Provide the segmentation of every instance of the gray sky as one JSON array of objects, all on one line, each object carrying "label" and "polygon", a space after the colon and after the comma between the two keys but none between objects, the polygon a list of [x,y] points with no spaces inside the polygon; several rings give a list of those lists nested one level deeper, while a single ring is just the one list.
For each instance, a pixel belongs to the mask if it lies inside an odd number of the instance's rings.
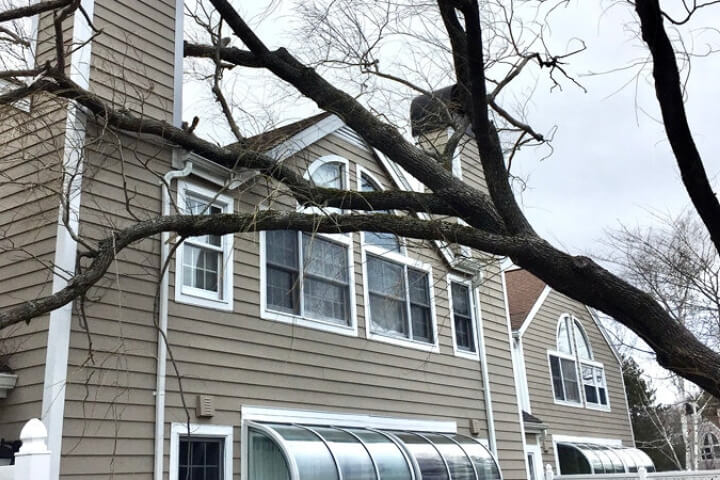
[{"label": "gray sky", "polygon": [[[651,225],[656,221],[652,214],[676,214],[688,206],[689,202],[663,130],[653,89],[650,65],[644,64],[649,54],[640,38],[633,11],[625,2],[608,0],[591,2],[575,0],[567,7],[554,11],[547,24],[543,23],[545,40],[554,54],[577,48],[581,37],[588,49],[568,60],[567,71],[587,89],[587,93],[566,80],[560,79],[562,89],[551,90],[546,70],[530,69],[499,99],[511,111],[530,97],[525,107],[526,120],[537,130],[546,134],[557,128],[552,145],[552,154],[545,148],[523,150],[513,162],[513,173],[527,180],[527,186],[520,198],[531,223],[548,240],[572,253],[602,254],[605,232],[620,226]],[[227,77],[225,85],[232,86],[234,101],[249,110],[247,128],[255,134],[272,124],[297,120],[316,111],[310,102],[298,100],[269,75],[245,69]],[[693,58],[687,93],[687,109],[691,126],[711,180],[715,182],[720,171],[720,136],[717,132],[720,84],[714,62],[720,61],[713,56]],[[293,51],[301,51],[307,40],[293,33],[296,26],[290,1],[239,3],[240,10],[245,9],[261,37],[272,47],[286,45]],[[720,33],[702,28],[720,24],[720,8],[708,8],[682,30],[687,50],[700,54],[707,52],[709,47],[720,48]],[[199,132],[219,141],[232,140],[211,118],[216,113],[207,88],[201,89],[195,81],[186,86],[185,105],[186,116],[199,114],[208,118],[200,123]],[[382,64],[391,71],[403,57],[403,45],[395,41],[383,51],[392,59]],[[665,376],[662,371],[644,358],[641,364],[658,378]],[[673,395],[665,388],[660,399],[671,402]],[[408,102],[398,101],[400,113],[408,111]],[[681,3],[674,0],[663,3],[676,6]]]}]

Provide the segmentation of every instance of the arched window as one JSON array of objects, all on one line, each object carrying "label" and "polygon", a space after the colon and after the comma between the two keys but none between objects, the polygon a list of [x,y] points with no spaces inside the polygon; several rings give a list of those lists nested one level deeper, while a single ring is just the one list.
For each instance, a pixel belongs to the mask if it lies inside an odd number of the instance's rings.
[{"label": "arched window", "polygon": [[348,189],[348,161],[342,157],[335,155],[328,155],[317,159],[307,168],[306,178],[310,180],[317,186],[331,188],[344,189]]},{"label": "arched window", "polygon": [[708,431],[704,436],[702,444],[702,451],[701,456],[703,460],[709,460],[720,459],[720,442],[715,434]]},{"label": "arched window", "polygon": [[579,393],[579,377],[582,381],[585,406],[607,409],[609,405],[603,364],[594,361],[591,346],[587,335],[580,321],[572,315],[564,314],[559,319],[556,332],[556,338],[557,352],[549,352],[550,364],[555,400],[561,403],[581,404],[582,400]]}]

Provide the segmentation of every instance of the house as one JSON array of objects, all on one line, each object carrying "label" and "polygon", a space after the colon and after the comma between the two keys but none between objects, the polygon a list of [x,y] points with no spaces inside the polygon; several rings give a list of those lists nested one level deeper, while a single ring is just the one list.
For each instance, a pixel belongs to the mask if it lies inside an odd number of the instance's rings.
[{"label": "house", "polygon": [[560,474],[601,473],[619,473],[636,471],[640,465],[653,472],[653,463],[645,453],[635,448],[622,374],[622,363],[594,312],[586,306],[553,289],[526,270],[513,267],[504,271],[507,289],[509,314],[512,331],[516,381],[524,421],[526,453],[530,467],[539,472],[542,464],[552,464]]},{"label": "house", "polygon": [[[183,479],[187,472],[206,478],[431,478],[536,479],[543,461],[558,465],[556,452],[591,430],[596,437],[633,446],[613,352],[586,311],[570,302],[569,316],[587,330],[600,383],[593,384],[597,406],[591,409],[576,377],[574,391],[553,402],[548,359],[573,356],[553,345],[533,344],[533,332],[549,326],[530,317],[513,338],[500,259],[464,247],[370,232],[326,236],[279,230],[181,239],[168,235],[143,240],[120,252],[112,268],[86,298],[3,333],[4,345],[15,346],[9,361],[18,382],[0,403],[0,437],[13,440],[26,420],[39,416],[48,428],[53,478]],[[82,255],[88,243],[105,237],[113,229],[168,213],[224,213],[300,208],[280,185],[254,172],[236,171],[147,137],[108,131],[76,108],[51,98],[36,97],[27,109],[4,108],[0,147],[3,209],[0,216],[5,251],[0,262],[0,307],[7,307],[65,287],[67,272],[87,265]],[[68,60],[73,79],[105,100],[149,118],[181,124],[182,28],[181,1],[83,0],[84,10],[102,34],[95,35],[78,11],[71,30],[76,48]],[[250,144],[320,185],[359,190],[413,189],[401,170],[333,115],[320,114],[249,139]],[[453,160],[452,171],[480,189],[486,189],[476,150],[470,138]],[[419,99],[412,110],[417,141],[441,141],[447,129],[432,122],[419,122],[425,100]],[[38,61],[54,52],[42,45],[54,32],[49,17],[38,18]],[[514,345],[524,338],[527,360]],[[538,356],[547,360],[536,365],[529,360]],[[576,368],[590,360],[577,357]],[[522,391],[533,395],[523,404]]]}]

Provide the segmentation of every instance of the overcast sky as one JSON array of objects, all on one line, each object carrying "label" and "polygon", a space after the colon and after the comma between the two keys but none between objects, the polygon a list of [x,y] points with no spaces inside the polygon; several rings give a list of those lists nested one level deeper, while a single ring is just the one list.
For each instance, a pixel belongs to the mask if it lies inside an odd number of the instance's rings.
[{"label": "overcast sky", "polygon": [[[538,131],[548,133],[556,129],[550,156],[547,149],[526,149],[513,161],[513,173],[527,180],[527,186],[520,196],[524,209],[534,227],[551,242],[573,253],[603,254],[602,241],[607,230],[617,229],[620,224],[647,226],[656,221],[652,214],[674,215],[688,206],[689,202],[663,130],[653,89],[650,66],[629,67],[647,60],[648,52],[637,34],[638,28],[633,11],[622,1],[577,1],[554,12],[545,28],[545,39],[552,52],[562,53],[579,45],[577,38],[582,38],[588,49],[568,60],[567,70],[588,92],[562,79],[562,88],[551,91],[547,71],[530,70],[499,100],[511,109],[534,88],[526,109],[526,120]],[[717,65],[720,57],[694,57],[688,83],[686,106],[692,130],[711,180],[715,183],[720,172],[720,137],[718,115],[720,88]],[[262,131],[265,123],[294,121],[316,111],[311,103],[290,97],[265,75],[245,70],[229,78],[237,102],[260,111],[270,98],[279,103],[256,117],[263,119],[247,128]],[[247,9],[260,34],[272,47],[284,44],[291,49],[302,50],[304,39],[292,33],[297,25],[290,2],[276,1],[237,5]],[[702,28],[720,24],[720,8],[708,8],[682,30],[687,49],[699,54],[720,46],[720,33]],[[206,91],[189,84],[185,97],[186,118],[199,113],[215,114]],[[211,122],[201,122],[199,131],[219,141],[231,140]],[[643,365],[660,377],[664,374],[645,361]],[[665,390],[661,399],[669,402],[673,397]],[[399,104],[401,109],[407,113],[407,104]],[[681,2],[672,1],[664,4],[676,6]]]}]

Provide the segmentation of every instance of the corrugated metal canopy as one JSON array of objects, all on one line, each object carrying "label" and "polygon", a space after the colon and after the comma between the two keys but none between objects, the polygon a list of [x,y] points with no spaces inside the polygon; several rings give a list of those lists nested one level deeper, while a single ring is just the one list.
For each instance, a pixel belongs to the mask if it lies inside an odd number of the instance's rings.
[{"label": "corrugated metal canopy", "polygon": [[257,480],[490,480],[502,480],[497,462],[486,448],[473,438],[457,434],[398,431],[351,427],[323,426],[249,422],[248,468],[249,478]]},{"label": "corrugated metal canopy", "polygon": [[655,467],[649,456],[637,448],[599,444],[583,443],[557,442],[557,449],[561,475],[584,474],[604,474],[638,472],[638,468],[643,467],[649,472],[655,472]]}]

